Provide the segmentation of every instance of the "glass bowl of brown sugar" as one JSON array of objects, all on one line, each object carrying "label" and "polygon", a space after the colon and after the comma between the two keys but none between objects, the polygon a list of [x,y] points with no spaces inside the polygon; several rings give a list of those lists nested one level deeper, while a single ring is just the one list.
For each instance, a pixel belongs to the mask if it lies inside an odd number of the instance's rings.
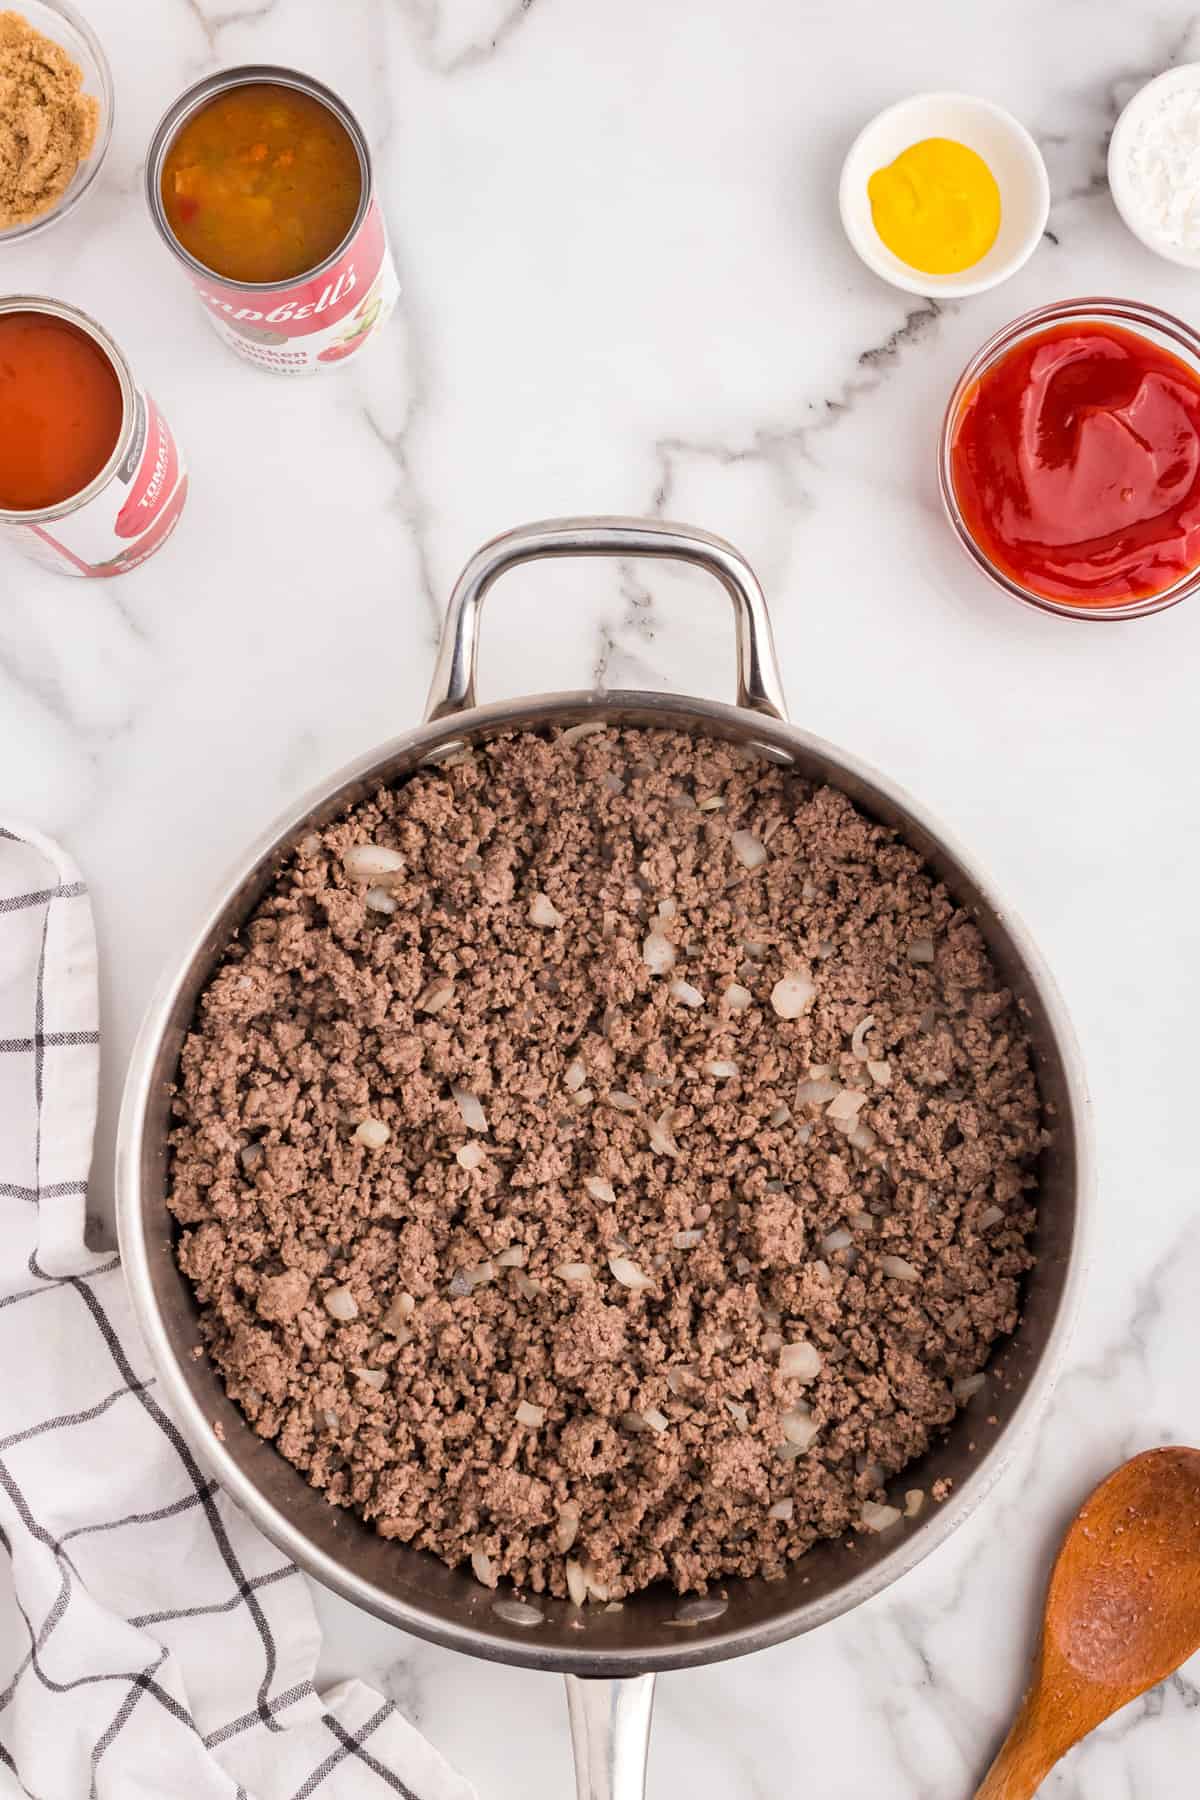
[{"label": "glass bowl of brown sugar", "polygon": [[114,100],[111,72],[105,52],[90,25],[67,0],[21,0],[10,10],[0,1],[0,247],[27,239],[68,215],[91,188],[106,156],[112,131]]}]

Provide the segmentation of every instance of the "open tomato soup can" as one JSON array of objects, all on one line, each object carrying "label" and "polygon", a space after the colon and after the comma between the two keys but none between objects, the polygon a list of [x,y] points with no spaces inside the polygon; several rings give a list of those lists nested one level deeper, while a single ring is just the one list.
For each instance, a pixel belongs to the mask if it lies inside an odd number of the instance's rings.
[{"label": "open tomato soup can", "polygon": [[96,322],[74,307],[43,297],[9,296],[0,299],[0,535],[37,562],[68,575],[97,578],[120,575],[151,557],[174,531],[187,497],[187,472],[169,424],[137,380],[120,348]]},{"label": "open tomato soup can", "polygon": [[269,64],[225,70],[190,87],[167,112],[153,136],[146,167],[146,198],[159,233],[185,270],[216,332],[244,359],[277,373],[306,375],[330,368],[358,353],[387,320],[399,293],[366,141],[357,119],[333,91],[305,74]]}]

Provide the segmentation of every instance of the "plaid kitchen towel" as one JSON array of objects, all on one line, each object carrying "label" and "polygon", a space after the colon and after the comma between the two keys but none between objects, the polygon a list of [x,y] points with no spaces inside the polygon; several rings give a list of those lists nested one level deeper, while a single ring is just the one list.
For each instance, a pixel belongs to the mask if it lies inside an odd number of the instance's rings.
[{"label": "plaid kitchen towel", "polygon": [[87,890],[62,852],[31,831],[0,828],[0,1791],[45,1800],[354,1800],[400,1795],[412,1800],[470,1800],[472,1791],[385,1699],[355,1680],[319,1696],[312,1682],[319,1636],[304,1578],[244,1518],[205,1475],[162,1404],[124,1292],[118,1259],[85,1249],[84,1222],[95,1113],[99,1048],[95,942]]}]

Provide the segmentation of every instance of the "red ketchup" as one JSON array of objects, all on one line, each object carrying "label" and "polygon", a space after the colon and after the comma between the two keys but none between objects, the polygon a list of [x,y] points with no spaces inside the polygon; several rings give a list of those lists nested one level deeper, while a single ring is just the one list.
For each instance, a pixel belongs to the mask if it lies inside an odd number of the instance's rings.
[{"label": "red ketchup", "polygon": [[950,446],[953,487],[960,512],[975,543],[1000,572],[1039,596],[1062,603],[1099,608],[1114,607],[1160,594],[1200,564],[1200,377],[1184,361],[1135,332],[1105,322],[1065,322],[1021,341],[981,375],[962,401]]}]

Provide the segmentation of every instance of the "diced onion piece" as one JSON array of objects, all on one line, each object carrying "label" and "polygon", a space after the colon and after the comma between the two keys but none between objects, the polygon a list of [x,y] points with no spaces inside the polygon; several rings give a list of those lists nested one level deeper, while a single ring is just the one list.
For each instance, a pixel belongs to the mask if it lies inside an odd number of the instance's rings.
[{"label": "diced onion piece", "polygon": [[620,1284],[635,1291],[640,1291],[653,1285],[651,1279],[630,1258],[618,1253],[609,1253],[608,1263],[613,1276]]},{"label": "diced onion piece", "polygon": [[530,1629],[544,1622],[545,1615],[540,1608],[528,1602],[516,1599],[503,1598],[493,1602],[492,1611],[505,1622],[522,1629]]},{"label": "diced onion piece", "polygon": [[582,1566],[576,1561],[568,1559],[565,1563],[565,1573],[569,1597],[572,1603],[577,1607],[585,1606],[588,1593],[588,1585]]},{"label": "diced onion piece", "polygon": [[621,1090],[610,1090],[606,1097],[609,1104],[615,1109],[623,1112],[632,1113],[638,1111],[638,1103],[631,1094]]},{"label": "diced onion piece", "polygon": [[803,1453],[808,1449],[818,1434],[819,1427],[810,1414],[797,1408],[784,1412],[780,1418],[785,1443],[794,1447],[796,1453]]},{"label": "diced onion piece", "polygon": [[519,1268],[524,1266],[527,1261],[528,1253],[524,1245],[515,1244],[503,1249],[494,1259],[497,1267],[508,1268]]},{"label": "diced onion piece", "polygon": [[451,1093],[457,1105],[464,1126],[469,1130],[484,1132],[488,1131],[488,1122],[482,1105],[477,1095],[458,1084],[451,1083]]},{"label": "diced onion piece", "polygon": [[721,1616],[728,1610],[729,1600],[713,1594],[683,1602],[677,1609],[673,1619],[667,1623],[680,1626],[691,1626],[709,1622]]},{"label": "diced onion piece", "polygon": [[590,1104],[594,1097],[592,1089],[583,1086],[572,1095],[572,1103],[578,1110]]},{"label": "diced onion piece", "polygon": [[673,1236],[673,1246],[678,1249],[690,1249],[695,1247],[703,1240],[704,1234],[703,1228],[677,1231]]},{"label": "diced onion piece", "polygon": [[840,1094],[835,1094],[825,1115],[826,1119],[855,1119],[867,1103],[868,1096],[859,1088],[843,1088]]},{"label": "diced onion piece", "polygon": [[743,1012],[751,1006],[753,999],[751,991],[739,983],[733,982],[728,985],[722,996],[723,1003],[729,1011],[736,1013]]},{"label": "diced onion piece", "polygon": [[808,1078],[820,1080],[828,1079],[834,1075],[834,1066],[830,1064],[810,1064],[808,1072]]},{"label": "diced onion piece", "polygon": [[471,1566],[477,1580],[486,1587],[493,1588],[496,1584],[496,1578],[490,1558],[483,1549],[478,1547],[471,1552]]},{"label": "diced onion piece", "polygon": [[786,1522],[792,1520],[794,1508],[794,1500],[790,1497],[772,1504],[768,1509],[768,1517]]},{"label": "diced onion piece", "polygon": [[908,1283],[918,1283],[921,1278],[919,1272],[912,1263],[899,1256],[888,1254],[880,1257],[880,1268],[884,1274]]},{"label": "diced onion piece", "polygon": [[887,1060],[868,1059],[866,1064],[867,1070],[875,1084],[881,1087],[889,1087],[891,1080],[891,1065]]},{"label": "diced onion piece", "polygon": [[253,1170],[263,1159],[265,1155],[265,1147],[260,1141],[252,1141],[243,1147],[239,1153],[239,1160],[244,1170],[248,1172]]},{"label": "diced onion piece", "polygon": [[485,1152],[482,1146],[475,1142],[470,1142],[458,1148],[456,1152],[456,1159],[462,1168],[469,1171],[476,1169],[482,1165],[485,1160]]},{"label": "diced onion piece", "polygon": [[592,1278],[591,1266],[585,1262],[565,1262],[553,1268],[553,1273],[569,1285],[580,1286],[589,1283]]},{"label": "diced onion piece", "polygon": [[678,911],[677,903],[673,897],[667,897],[660,901],[657,908],[658,916],[665,919],[675,917]]},{"label": "diced onion piece", "polygon": [[694,1009],[704,1005],[704,994],[693,985],[681,979],[675,979],[669,985],[669,992],[671,997]]},{"label": "diced onion piece", "polygon": [[898,1508],[866,1500],[862,1505],[860,1523],[862,1528],[873,1533],[880,1533],[890,1528],[901,1520],[902,1514]]},{"label": "diced onion piece", "polygon": [[835,1099],[839,1091],[837,1084],[829,1080],[821,1078],[809,1078],[798,1083],[795,1096],[796,1106],[806,1106],[823,1105]]},{"label": "diced onion piece", "polygon": [[676,959],[675,946],[660,932],[652,930],[645,938],[642,948],[642,961],[656,975],[665,974],[673,966]]},{"label": "diced onion piece", "polygon": [[496,1272],[495,1266],[489,1259],[479,1264],[464,1266],[455,1271],[449,1284],[449,1293],[460,1297],[468,1295],[478,1286],[485,1285],[494,1280]]},{"label": "diced onion piece", "polygon": [[578,1059],[574,1059],[568,1066],[565,1072],[564,1079],[565,1085],[570,1092],[577,1092],[584,1086],[586,1079],[586,1069],[584,1063]]},{"label": "diced onion piece", "polygon": [[744,1433],[749,1430],[749,1414],[747,1406],[743,1403],[726,1396],[722,1402],[738,1430]]},{"label": "diced onion piece", "polygon": [[399,902],[395,896],[386,889],[379,887],[369,887],[365,895],[365,904],[368,909],[387,915],[393,914],[398,910]]},{"label": "diced onion piece", "polygon": [[530,899],[528,917],[533,925],[541,927],[555,927],[564,923],[565,915],[560,912],[544,892],[536,891]]},{"label": "diced onion piece", "polygon": [[530,1427],[539,1427],[543,1424],[545,1416],[545,1408],[521,1399],[516,1408],[515,1416],[519,1424]]},{"label": "diced onion piece", "polygon": [[715,1059],[703,1065],[704,1072],[715,1080],[723,1080],[735,1078],[740,1071],[737,1063],[728,1059]]},{"label": "diced onion piece", "polygon": [[819,1248],[824,1256],[846,1248],[852,1243],[852,1234],[850,1230],[843,1228],[839,1228],[825,1235],[820,1241]]},{"label": "diced onion piece", "polygon": [[658,1434],[664,1432],[668,1429],[670,1421],[666,1415],[656,1408],[648,1408],[643,1410],[642,1417],[651,1430]]},{"label": "diced onion piece", "polygon": [[589,735],[606,731],[605,721],[599,719],[586,720],[568,728],[562,732],[558,741],[565,746],[570,745]]},{"label": "diced onion piece", "polygon": [[915,1519],[923,1509],[926,1498],[924,1490],[919,1489],[906,1490],[905,1497],[904,1516],[909,1519]]},{"label": "diced onion piece", "polygon": [[782,1103],[773,1109],[768,1118],[768,1124],[774,1127],[778,1127],[788,1122],[792,1116],[791,1109],[786,1103]]},{"label": "diced onion piece", "polygon": [[414,1003],[414,1010],[431,1014],[436,1014],[445,1008],[454,996],[454,982],[452,978],[443,975],[434,978],[425,988]]},{"label": "diced onion piece", "polygon": [[328,1313],[335,1319],[341,1322],[350,1322],[359,1316],[358,1304],[348,1286],[338,1286],[328,1290],[323,1297],[323,1302]]},{"label": "diced onion piece", "polygon": [[659,1153],[677,1159],[681,1152],[671,1130],[672,1108],[667,1108],[647,1126],[650,1147]]},{"label": "diced onion piece", "polygon": [[875,1227],[875,1218],[871,1213],[864,1211],[855,1211],[848,1214],[849,1223],[854,1229],[862,1231],[872,1231]]},{"label": "diced onion piece", "polygon": [[1003,1219],[1004,1213],[1002,1207],[991,1205],[981,1211],[976,1221],[976,1229],[981,1230],[988,1230]]},{"label": "diced onion piece", "polygon": [[600,1176],[586,1176],[583,1184],[589,1196],[603,1204],[611,1205],[615,1204],[616,1198],[615,1190],[610,1182]]},{"label": "diced onion piece", "polygon": [[777,982],[771,991],[771,1005],[777,1015],[786,1020],[793,1020],[802,1016],[810,1010],[817,991],[815,985],[807,975],[799,971],[794,971]]},{"label": "diced onion piece", "polygon": [[849,1142],[857,1149],[865,1153],[874,1148],[877,1142],[876,1133],[864,1122],[857,1120],[848,1135]]},{"label": "diced onion piece", "polygon": [[324,1409],[322,1413],[323,1421],[329,1431],[336,1431],[340,1429],[340,1421],[337,1413],[330,1409]]},{"label": "diced onion piece", "polygon": [[780,1356],[779,1371],[782,1377],[806,1383],[813,1381],[820,1373],[823,1363],[822,1357],[816,1346],[805,1340],[785,1344]]},{"label": "diced onion piece", "polygon": [[767,859],[767,851],[761,840],[753,833],[747,830],[735,830],[731,835],[730,841],[732,850],[739,863],[745,868],[752,871],[763,865]]},{"label": "diced onion piece", "polygon": [[399,1292],[392,1300],[380,1323],[382,1330],[391,1334],[399,1335],[414,1315],[416,1303],[414,1297],[408,1292]]},{"label": "diced onion piece", "polygon": [[387,1372],[383,1369],[359,1368],[354,1370],[354,1374],[365,1383],[376,1391],[380,1391],[385,1387],[387,1380]]},{"label": "diced onion piece", "polygon": [[519,1268],[514,1271],[513,1284],[520,1295],[527,1300],[539,1296],[543,1290],[541,1283],[527,1275],[524,1270]]},{"label": "diced onion piece", "polygon": [[382,1121],[368,1117],[359,1123],[354,1134],[355,1140],[368,1148],[377,1149],[387,1144],[391,1136],[390,1128]]},{"label": "diced onion piece", "polygon": [[875,1015],[867,1014],[855,1028],[851,1038],[851,1052],[859,1061],[867,1061],[869,1054],[866,1045],[866,1036],[876,1023]]},{"label": "diced onion piece", "polygon": [[577,1538],[580,1525],[580,1515],[578,1507],[573,1502],[566,1502],[559,1510],[555,1530],[555,1541],[557,1549],[564,1554],[571,1549]]},{"label": "diced onion piece", "polygon": [[960,1379],[954,1382],[952,1391],[955,1399],[961,1403],[965,1403],[986,1385],[986,1377],[981,1373],[977,1373]]},{"label": "diced onion piece", "polygon": [[907,949],[907,957],[909,961],[918,964],[929,964],[934,961],[935,953],[933,940],[927,936],[912,940]]},{"label": "diced onion piece", "polygon": [[364,882],[403,871],[406,865],[405,859],[397,850],[374,844],[360,844],[348,848],[342,855],[342,863],[345,874],[353,881]]}]

